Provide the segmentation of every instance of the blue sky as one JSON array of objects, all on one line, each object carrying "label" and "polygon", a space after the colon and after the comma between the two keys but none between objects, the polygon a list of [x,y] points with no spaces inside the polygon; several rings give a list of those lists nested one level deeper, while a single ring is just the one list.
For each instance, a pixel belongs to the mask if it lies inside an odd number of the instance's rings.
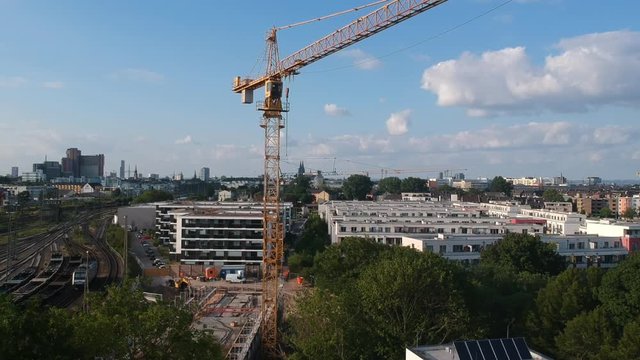
[{"label": "blue sky", "polygon": [[[640,7],[636,1],[515,0],[452,31],[448,31],[505,2],[500,0],[449,0],[448,2],[302,69],[300,75],[285,83],[290,89],[291,110],[282,142],[282,172],[294,172],[301,159],[309,169],[361,172],[366,171],[376,178],[384,168],[389,175],[432,177],[443,169],[465,169],[469,177],[515,176],[556,176],[561,173],[573,180],[595,175],[605,178],[633,178],[640,167],[640,31],[637,19]],[[105,153],[105,171],[118,170],[121,158],[144,173],[172,174],[179,171],[190,177],[195,169],[209,166],[213,175],[259,175],[262,171],[263,134],[254,105],[241,105],[239,96],[230,90],[235,75],[260,75],[267,29],[321,16],[367,3],[363,1],[108,1],[34,1],[0,0],[0,174],[9,173],[11,165],[26,170],[46,157],[59,161],[67,147],[78,147],[86,154]],[[285,56],[373,9],[366,10],[279,32],[280,55]]]}]

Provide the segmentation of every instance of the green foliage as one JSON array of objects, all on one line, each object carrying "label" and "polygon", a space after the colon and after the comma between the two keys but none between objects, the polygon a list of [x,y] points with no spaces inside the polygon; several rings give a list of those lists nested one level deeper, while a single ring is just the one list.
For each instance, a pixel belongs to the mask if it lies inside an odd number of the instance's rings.
[{"label": "green foliage", "polygon": [[525,272],[534,274],[557,275],[567,267],[563,257],[557,254],[553,245],[544,243],[539,238],[526,234],[511,233],[506,235],[500,241],[488,246],[481,254],[481,263],[485,266],[495,266],[508,269],[516,273]]},{"label": "green foliage", "polygon": [[287,262],[289,269],[292,273],[300,273],[307,269],[312,267],[313,265],[314,258],[311,254],[307,253],[296,253],[288,256]]},{"label": "green foliage", "polygon": [[310,178],[306,176],[302,175],[298,175],[290,184],[284,187],[283,196],[285,201],[297,202],[303,204],[307,204],[313,202],[313,197],[310,193]]},{"label": "green foliage", "polygon": [[395,194],[399,194],[401,191],[401,180],[397,177],[388,177],[381,179],[378,183],[378,192],[382,194],[386,193]]},{"label": "green foliage", "polygon": [[474,327],[477,333],[484,337],[504,337],[516,334],[524,335],[525,329],[524,323],[528,313],[533,306],[536,293],[546,284],[547,276],[540,274],[533,274],[526,272],[516,273],[512,268],[482,263],[478,266],[471,268],[470,277],[473,284],[470,293],[470,303],[476,315],[474,319]]},{"label": "green foliage", "polygon": [[636,320],[629,323],[624,327],[623,335],[618,344],[617,349],[613,354],[613,358],[618,359],[640,359],[640,319],[636,319]]},{"label": "green foliage", "polygon": [[436,344],[463,336],[467,330],[469,315],[461,290],[466,287],[460,275],[460,269],[454,264],[435,254],[418,252],[412,249],[403,247],[394,247],[382,255],[381,259],[366,267],[356,281],[359,303],[362,309],[367,329],[372,335],[374,349],[377,356],[386,359],[396,359],[401,358],[407,346],[419,344]]},{"label": "green foliage", "polygon": [[428,190],[427,187],[426,180],[414,177],[408,177],[403,179],[401,185],[401,192],[425,192]]},{"label": "green foliage", "polygon": [[611,209],[607,207],[603,208],[602,208],[598,214],[599,217],[602,218],[610,218],[614,217],[614,215]]},{"label": "green foliage", "polygon": [[499,192],[503,193],[507,196],[510,197],[512,193],[513,188],[513,184],[509,182],[501,176],[498,176],[494,177],[489,186],[488,191],[491,192]]},{"label": "green foliage", "polygon": [[545,202],[565,202],[564,197],[558,190],[554,189],[546,189],[542,195]]},{"label": "green foliage", "polygon": [[545,287],[538,292],[534,310],[527,321],[529,339],[535,348],[550,355],[555,355],[559,352],[555,345],[554,338],[563,331],[567,322],[579,315],[593,310],[600,304],[597,295],[604,271],[593,267],[585,270],[572,268],[568,269],[549,281]]},{"label": "green foliage", "polygon": [[328,226],[326,222],[320,218],[320,216],[316,214],[311,214],[306,222],[305,227],[298,242],[296,243],[295,248],[297,252],[304,252],[313,256],[318,252],[323,251],[330,243],[330,237],[328,233]]},{"label": "green foliage", "polygon": [[636,209],[631,207],[629,207],[623,212],[622,216],[626,219],[631,220],[638,216]]},{"label": "green foliage", "polygon": [[614,323],[620,327],[624,326],[631,321],[640,317],[640,275],[640,254],[637,253],[632,255],[618,265],[617,267],[610,270],[604,275],[599,293],[599,299],[608,313],[612,315]]},{"label": "green foliage", "polygon": [[31,200],[31,196],[29,192],[27,191],[23,191],[19,193],[18,192],[17,199],[18,203],[20,206],[24,206],[30,202]]},{"label": "green foliage", "polygon": [[44,309],[38,304],[34,302],[27,304],[25,308],[20,308],[5,297],[0,298],[0,345],[3,359],[92,359],[98,357],[121,359],[143,358],[148,359],[222,359],[221,347],[212,335],[191,329],[193,317],[189,311],[166,304],[152,304],[144,300],[141,292],[132,289],[128,283],[121,287],[109,287],[106,294],[92,293],[89,300],[89,311],[76,313],[63,309]]},{"label": "green foliage", "polygon": [[559,357],[563,359],[607,359],[614,347],[616,334],[607,314],[602,307],[586,313],[583,313],[568,321],[564,330],[561,334],[556,337],[556,343]]},{"label": "green foliage", "polygon": [[377,259],[380,254],[390,250],[388,246],[376,243],[369,239],[357,237],[343,238],[340,244],[328,247],[325,251],[316,255],[312,272],[315,278],[315,282],[319,287],[328,289],[335,292],[338,292],[345,287],[349,287],[354,280],[358,278],[361,272],[371,263]]},{"label": "green foliage", "polygon": [[317,287],[296,300],[296,308],[288,318],[290,328],[289,343],[296,351],[292,359],[396,359],[402,357],[406,346],[429,343],[438,343],[465,336],[468,329],[469,315],[462,289],[467,287],[460,267],[435,254],[418,252],[410,248],[379,245],[367,239],[349,238],[317,255],[314,269]]},{"label": "green foliage", "polygon": [[348,177],[344,182],[342,188],[345,198],[351,200],[365,200],[367,196],[371,191],[373,184],[370,178],[364,175],[355,174]]},{"label": "green foliage", "polygon": [[152,190],[147,190],[133,200],[134,203],[146,203],[173,200],[173,195],[168,192],[160,190],[150,189]]}]

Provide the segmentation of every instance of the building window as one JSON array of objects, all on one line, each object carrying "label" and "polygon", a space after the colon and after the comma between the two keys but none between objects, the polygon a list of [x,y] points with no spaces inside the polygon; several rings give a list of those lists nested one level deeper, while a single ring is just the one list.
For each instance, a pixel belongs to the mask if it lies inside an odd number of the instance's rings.
[{"label": "building window", "polygon": [[578,245],[578,249],[584,249],[584,242],[578,242],[577,245]]},{"label": "building window", "polygon": [[569,243],[569,244],[568,248],[571,249],[575,249],[575,243]]},{"label": "building window", "polygon": [[453,245],[453,252],[461,252],[465,251],[463,249],[463,245]]},{"label": "building window", "polygon": [[425,250],[427,251],[425,252],[433,252],[433,246],[431,245],[427,245]]},{"label": "building window", "polygon": [[439,253],[442,254],[446,253],[446,245],[440,245],[439,248]]}]

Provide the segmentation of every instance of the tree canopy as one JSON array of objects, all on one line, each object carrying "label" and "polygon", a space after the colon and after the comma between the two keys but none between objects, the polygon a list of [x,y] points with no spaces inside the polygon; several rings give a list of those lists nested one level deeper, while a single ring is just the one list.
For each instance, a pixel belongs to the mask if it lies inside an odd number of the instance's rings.
[{"label": "tree canopy", "polygon": [[371,192],[373,185],[371,179],[367,176],[358,174],[354,174],[349,176],[344,182],[342,188],[344,195],[347,199],[358,200],[365,200],[367,195]]},{"label": "tree canopy", "polygon": [[384,193],[397,194],[401,193],[401,185],[402,181],[397,177],[388,177],[381,179],[378,183],[378,192],[384,194]]},{"label": "tree canopy", "polygon": [[146,301],[141,292],[131,289],[130,284],[109,287],[106,294],[92,293],[89,300],[89,311],[72,313],[65,309],[42,309],[39,304],[31,303],[23,310],[4,297],[0,298],[0,316],[5,321],[0,321],[0,346],[3,358],[12,359],[92,359],[98,357],[121,359],[131,358],[160,359],[222,359],[221,347],[210,333],[191,329],[193,317],[188,310],[161,303],[155,304]]},{"label": "tree canopy", "polygon": [[173,195],[168,192],[160,190],[150,189],[152,190],[147,190],[133,200],[134,203],[146,203],[173,200]]},{"label": "tree canopy", "polygon": [[505,235],[504,238],[493,244],[487,246],[481,254],[481,263],[485,266],[496,266],[509,269],[517,273],[524,272],[535,274],[556,275],[563,271],[567,266],[563,257],[557,254],[553,245],[544,243],[538,238],[534,236],[526,234],[511,233]]},{"label": "tree canopy", "polygon": [[401,183],[401,192],[425,192],[428,190],[427,187],[426,180],[414,177],[408,177],[403,179]]},{"label": "tree canopy", "polygon": [[563,196],[558,190],[554,189],[546,189],[542,195],[545,202],[561,202],[565,201]]},{"label": "tree canopy", "polygon": [[488,191],[493,192],[500,192],[505,194],[505,195],[510,197],[512,193],[513,188],[513,184],[501,176],[497,176],[492,179],[488,188]]},{"label": "tree canopy", "polygon": [[438,343],[465,336],[470,317],[462,289],[467,287],[460,267],[437,255],[403,247],[393,247],[377,244],[368,239],[348,238],[317,256],[314,267],[317,287],[296,300],[296,308],[288,318],[291,326],[289,336],[290,344],[295,350],[292,359],[342,359],[346,358],[387,359],[397,359],[403,356],[405,347],[417,344]]}]

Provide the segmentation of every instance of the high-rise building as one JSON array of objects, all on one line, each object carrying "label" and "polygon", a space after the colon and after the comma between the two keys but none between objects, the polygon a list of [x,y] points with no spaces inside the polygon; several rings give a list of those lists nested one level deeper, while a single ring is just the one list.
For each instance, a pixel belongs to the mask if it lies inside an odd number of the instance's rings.
[{"label": "high-rise building", "polygon": [[66,152],[66,157],[62,159],[61,164],[62,162],[62,170],[63,176],[69,177],[73,177],[75,178],[80,177],[80,173],[81,151],[76,148],[69,148]]},{"label": "high-rise building", "polygon": [[62,176],[62,169],[60,163],[56,161],[46,161],[46,160],[42,163],[33,163],[33,173],[37,172],[39,169],[46,177],[46,179],[54,179]]},{"label": "high-rise building", "polygon": [[207,182],[210,178],[210,168],[206,167],[202,167],[200,170],[200,177],[199,175],[200,180]]},{"label": "high-rise building", "polygon": [[95,178],[104,176],[104,154],[83,156],[78,148],[69,148],[66,152],[66,157],[62,159],[62,175],[66,177],[81,178],[79,177]]},{"label": "high-rise building", "polygon": [[15,166],[11,168],[11,177],[13,178],[17,178],[19,174],[19,168],[16,166]]},{"label": "high-rise building", "polygon": [[80,177],[85,177],[89,178],[102,177],[104,176],[104,154],[99,154],[100,155],[81,156],[80,161]]},{"label": "high-rise building", "polygon": [[121,160],[119,175],[120,175],[120,179],[124,179],[125,177],[125,161],[123,160]]}]

